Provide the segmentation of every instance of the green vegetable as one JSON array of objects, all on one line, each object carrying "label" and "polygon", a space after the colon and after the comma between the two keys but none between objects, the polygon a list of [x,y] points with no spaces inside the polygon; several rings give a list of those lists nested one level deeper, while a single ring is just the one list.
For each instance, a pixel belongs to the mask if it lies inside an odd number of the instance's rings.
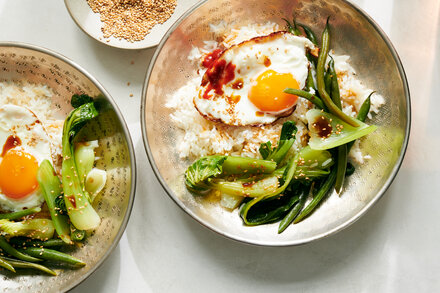
[{"label": "green vegetable", "polygon": [[306,87],[308,90],[309,92],[312,88],[316,93],[317,91],[316,87],[315,85],[313,76],[312,69],[313,68],[309,67],[308,72],[308,76],[306,82]]},{"label": "green vegetable", "polygon": [[284,18],[282,18],[286,23],[286,27],[287,31],[288,31],[293,34],[297,36],[301,36],[302,35],[300,30],[299,30],[297,26],[294,18],[292,16],[292,22]]},{"label": "green vegetable", "polygon": [[261,143],[260,146],[259,150],[260,154],[264,160],[265,159],[268,158],[271,153],[273,152],[272,145],[270,141],[269,141],[265,143]]},{"label": "green vegetable", "polygon": [[67,264],[72,265],[75,267],[82,267],[86,265],[84,262],[74,257],[64,253],[54,250],[46,248],[30,247],[20,250],[32,256],[37,257],[41,259],[53,261]]},{"label": "green vegetable", "polygon": [[0,248],[5,252],[12,256],[25,261],[36,262],[41,261],[40,259],[36,258],[21,252],[17,250],[9,244],[3,236],[0,236]]},{"label": "green vegetable", "polygon": [[344,145],[338,146],[337,149],[337,164],[336,168],[337,170],[337,174],[335,182],[335,190],[338,194],[341,192],[343,184],[346,174],[346,170],[348,158],[347,146],[345,143]]},{"label": "green vegetable", "polygon": [[78,95],[79,94],[74,94],[71,99],[71,103],[72,107],[77,108],[85,104],[93,102],[93,99],[89,96],[84,94]]},{"label": "green vegetable", "polygon": [[42,210],[41,209],[40,207],[35,207],[27,209],[21,211],[3,214],[0,214],[0,219],[16,220],[32,214],[38,213]]},{"label": "green vegetable", "polygon": [[[300,179],[308,177],[314,177],[322,171],[327,171],[322,174],[329,174],[329,169],[334,163],[331,153],[325,150],[316,150],[309,147],[311,146],[307,146],[300,151],[299,162],[295,174],[295,179]],[[315,173],[312,171],[316,171]]]},{"label": "green vegetable", "polygon": [[256,197],[260,196],[265,195],[276,190],[279,184],[277,176],[272,176],[259,180],[252,180],[254,179],[246,180],[227,181],[223,180],[213,180],[211,183],[213,188],[218,190],[223,193],[227,194],[231,196],[237,196]]},{"label": "green vegetable", "polygon": [[276,162],[265,160],[249,158],[228,156],[207,156],[201,158],[188,167],[185,173],[185,182],[188,189],[196,193],[202,193],[208,191],[214,187],[210,180],[220,175],[226,176],[229,175],[242,175],[251,176],[257,174],[263,174],[272,173],[276,167]]},{"label": "green vegetable", "polygon": [[324,197],[329,191],[333,185],[335,181],[336,177],[336,172],[337,172],[336,168],[333,168],[330,174],[324,182],[312,200],[303,210],[294,221],[293,224],[297,223],[301,221],[311,213],[312,213],[317,206],[322,200]]},{"label": "green vegetable", "polygon": [[277,196],[285,191],[287,187],[288,187],[294,176],[300,154],[301,153],[297,153],[294,158],[290,159],[285,170],[283,177],[283,184],[279,187],[272,191],[258,197],[253,198],[253,199],[242,206],[240,210],[240,215],[245,223],[245,224],[249,225],[253,225],[248,220],[247,216],[250,209],[256,204],[261,201]]},{"label": "green vegetable", "polygon": [[302,27],[308,39],[316,46],[318,45],[317,39],[316,36],[312,30],[307,26],[303,24],[299,23],[296,24],[301,27]]},{"label": "green vegetable", "polygon": [[62,246],[66,244],[63,240],[59,239],[50,239],[45,241],[33,240],[23,237],[15,237],[9,239],[9,243],[17,246],[24,247],[57,247]]},{"label": "green vegetable", "polygon": [[327,23],[322,35],[322,45],[318,59],[317,72],[317,85],[320,96],[326,106],[330,112],[346,123],[354,127],[360,126],[357,120],[347,115],[338,108],[334,103],[327,92],[325,88],[324,75],[325,65],[328,54],[330,47],[330,40],[329,23],[327,18]]},{"label": "green vegetable", "polygon": [[[282,233],[294,220],[299,214],[303,208],[307,199],[308,195],[308,194],[305,189],[302,189],[298,199],[298,203],[294,206],[290,210],[281,221],[279,225],[278,232],[278,234]],[[310,190],[310,194],[312,192],[314,184],[312,183]]]},{"label": "green vegetable", "polygon": [[243,200],[244,198],[243,196],[239,196],[231,195],[226,193],[222,193],[221,195],[221,199],[220,203],[222,207],[232,210],[238,207]]},{"label": "green vegetable", "polygon": [[329,113],[323,112],[316,109],[311,109],[306,113],[306,117],[309,123],[308,125],[311,137],[309,141],[309,144],[312,149],[323,150],[333,148],[342,145],[366,135],[377,129],[377,127],[373,125],[370,126],[359,121],[359,127],[354,127],[346,123],[337,117]]},{"label": "green vegetable", "polygon": [[[371,95],[375,92],[373,91],[362,104],[357,116],[357,119],[362,122],[364,122],[366,119],[369,112],[371,103],[370,101]],[[352,141],[347,144],[347,151],[349,152],[353,145],[355,141]]]},{"label": "green vegetable", "polygon": [[75,161],[74,152],[74,146],[73,142],[76,135],[87,122],[99,114],[92,103],[87,103],[80,106],[71,112],[65,121],[63,130],[62,149],[63,156],[62,171],[62,179],[65,203],[70,220],[78,229],[85,230],[89,230],[94,229],[100,225],[100,218],[92,206],[89,201],[89,196],[85,190],[83,183],[78,174],[78,168]]},{"label": "green vegetable", "polygon": [[331,97],[332,93],[332,76],[330,71],[330,67],[328,67],[327,70],[324,75],[324,79],[325,89],[329,96]]},{"label": "green vegetable", "polygon": [[43,219],[37,218],[35,219],[29,219],[19,222],[15,222],[4,219],[0,219],[0,230],[2,234],[8,237],[15,237],[22,236],[31,238],[35,239],[46,240],[52,238],[55,230],[52,221],[48,219]]},{"label": "green vegetable", "polygon": [[[303,24],[299,23],[297,23],[298,26],[303,28],[305,34],[308,39],[316,46],[318,46],[318,44],[317,39],[315,34],[311,29],[311,28]],[[316,67],[317,59],[317,57],[316,57],[309,52],[307,52],[307,57],[310,62]]]},{"label": "green vegetable", "polygon": [[351,163],[347,163],[346,172],[346,176],[350,176],[355,172],[355,168]]},{"label": "green vegetable", "polygon": [[284,91],[284,92],[302,97],[313,103],[318,109],[326,109],[325,105],[324,104],[320,98],[306,91],[295,89],[290,88],[286,88]]},{"label": "green vegetable", "polygon": [[227,175],[252,174],[270,174],[276,169],[277,163],[269,160],[269,159],[265,160],[243,157],[227,156],[226,160],[222,163],[222,174]]},{"label": "green vegetable", "polygon": [[373,91],[362,104],[360,109],[358,113],[357,119],[363,122],[365,121],[369,112],[371,104],[371,97],[374,93],[374,91]]},{"label": "green vegetable", "polygon": [[332,57],[329,63],[328,67],[331,78],[331,97],[335,105],[340,109],[342,109],[342,103],[341,103],[339,87],[336,71],[334,65],[334,61]]},{"label": "green vegetable", "polygon": [[[321,170],[320,169],[308,168],[299,169],[298,165],[297,167],[294,174],[294,180],[302,181],[307,182],[315,180],[324,177],[328,176],[330,173],[329,169],[325,168]],[[283,167],[274,171],[273,175],[280,177],[283,175],[286,168],[286,166]],[[332,166],[334,162],[332,158],[331,163]]]},{"label": "green vegetable", "polygon": [[[294,121],[288,121],[283,124],[278,144],[276,148],[272,148],[270,142],[265,143],[260,145],[259,151],[262,156],[264,160],[270,160],[276,162],[275,166],[281,162],[287,154],[293,144],[295,140],[295,136],[297,132],[297,129]],[[275,168],[271,171],[275,170]]]},{"label": "green vegetable", "polygon": [[[327,176],[330,172],[330,167],[334,164],[334,160],[330,152],[325,150],[314,150],[307,146],[301,150],[301,154],[299,158],[299,162],[294,174],[294,180],[304,180],[309,181],[318,178]],[[281,177],[285,171],[285,166],[274,171],[273,175]]]},{"label": "green vegetable", "polygon": [[5,257],[0,257],[0,259],[1,259],[8,262],[10,264],[15,268],[32,269],[40,270],[40,271],[48,273],[48,274],[53,276],[57,276],[57,273],[54,271],[42,265],[24,261],[17,260]]},{"label": "green vegetable", "polygon": [[0,266],[6,269],[15,273],[16,272],[14,268],[9,262],[4,259],[5,258],[0,257]]},{"label": "green vegetable", "polygon": [[55,204],[56,199],[60,196],[62,196],[62,190],[61,183],[54,170],[52,164],[48,160],[44,160],[41,164],[37,172],[37,180],[40,186],[51,216],[52,222],[58,235],[65,243],[69,244],[71,243],[69,226],[68,219],[67,215],[60,214],[60,213]]},{"label": "green vegetable", "polygon": [[196,193],[205,192],[211,189],[208,180],[212,177],[222,174],[222,163],[226,160],[227,156],[209,156],[207,157],[203,157],[199,159],[187,168],[185,175],[185,181],[187,188],[191,191]]},{"label": "green vegetable", "polygon": [[246,219],[249,225],[260,225],[275,222],[283,218],[286,213],[299,201],[299,196],[297,195],[289,197],[285,195],[278,198],[268,201],[261,201],[253,206],[249,211]]},{"label": "green vegetable", "polygon": [[82,142],[75,144],[74,151],[75,162],[77,167],[78,175],[84,185],[87,176],[92,169],[95,161],[95,156],[94,149],[98,147],[98,141],[91,141],[89,142]]},{"label": "green vegetable", "polygon": [[93,203],[97,195],[102,191],[106,184],[107,178],[107,172],[103,170],[97,168],[93,168],[90,172],[90,173],[87,174],[85,182],[85,188],[88,193],[90,196],[90,202],[92,202]]},{"label": "green vegetable", "polygon": [[[345,144],[337,147],[337,173],[335,183],[335,189],[338,194],[341,192],[345,177],[347,163],[348,157],[347,159],[348,152],[347,145]],[[342,105],[340,97],[339,86],[335,69],[334,62],[333,58],[331,58],[328,69],[331,76],[331,97],[336,106],[340,109],[342,109]]]},{"label": "green vegetable", "polygon": [[[264,217],[256,217],[255,214],[262,214],[253,211],[254,208],[258,208],[265,201],[274,198],[284,192],[294,179],[297,170],[300,172],[297,177],[300,179],[304,177],[299,175],[307,173],[305,172],[324,171],[328,170],[333,163],[333,160],[330,153],[327,151],[314,150],[309,147],[306,147],[296,154],[294,158],[290,160],[287,166],[284,170],[283,178],[283,182],[281,186],[267,193],[254,198],[241,207],[240,214],[246,225],[257,225],[265,221],[273,220],[275,216],[280,217],[284,216],[284,214],[280,213],[283,209],[277,209],[274,212],[268,211]],[[289,208],[286,212],[293,206],[293,204]],[[327,172],[322,175],[325,176]]]},{"label": "green vegetable", "polygon": [[86,235],[86,231],[82,230],[80,230],[76,229],[73,225],[70,225],[70,229],[71,233],[70,235],[73,242],[74,241],[76,242],[84,240],[84,239]]},{"label": "green vegetable", "polygon": [[64,195],[65,194],[61,194],[57,196],[54,201],[54,208],[59,214],[64,215],[68,215],[67,209],[65,204]]}]

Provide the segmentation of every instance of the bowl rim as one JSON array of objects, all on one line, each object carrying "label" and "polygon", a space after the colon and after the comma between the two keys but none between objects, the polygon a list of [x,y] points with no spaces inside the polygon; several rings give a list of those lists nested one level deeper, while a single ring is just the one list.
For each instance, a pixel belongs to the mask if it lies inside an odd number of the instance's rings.
[{"label": "bowl rim", "polygon": [[103,87],[99,81],[79,65],[65,56],[56,52],[41,46],[20,42],[0,41],[0,47],[16,47],[36,51],[53,57],[71,66],[77,70],[92,82],[105,97],[112,106],[117,116],[126,140],[129,153],[130,161],[131,182],[129,199],[125,215],[118,232],[109,248],[100,260],[90,269],[73,282],[68,285],[64,290],[68,291],[76,287],[96,271],[103,263],[113,251],[118,244],[125,230],[129,220],[133,206],[136,188],[136,162],[132,139],[126,123],[117,105],[107,90]]},{"label": "bowl rim", "polygon": [[346,0],[341,0],[363,16],[370,24],[383,40],[388,48],[398,69],[404,89],[404,93],[407,107],[405,131],[405,135],[399,156],[387,180],[373,199],[352,217],[347,221],[332,229],[309,238],[299,240],[278,242],[276,241],[265,241],[257,240],[251,241],[243,237],[236,236],[230,233],[225,232],[204,221],[184,205],[174,194],[161,175],[155,162],[148,140],[146,126],[146,98],[149,82],[154,66],[161,51],[168,39],[174,31],[190,14],[210,0],[203,0],[193,6],[174,23],[166,33],[157,47],[148,67],[143,87],[140,112],[141,120],[142,136],[148,159],[159,182],[170,198],[187,214],[203,226],[216,233],[230,239],[243,243],[257,246],[278,247],[294,246],[306,244],[332,235],[348,227],[359,219],[376,203],[381,199],[394,180],[402,164],[408,145],[410,132],[411,118],[411,107],[409,86],[405,72],[400,58],[396,50],[387,35],[373,19],[366,12],[356,5]]}]

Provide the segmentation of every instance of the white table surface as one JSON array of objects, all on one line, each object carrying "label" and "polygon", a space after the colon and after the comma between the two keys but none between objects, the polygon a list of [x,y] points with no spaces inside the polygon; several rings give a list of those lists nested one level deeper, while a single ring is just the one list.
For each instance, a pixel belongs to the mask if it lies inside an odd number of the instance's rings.
[{"label": "white table surface", "polygon": [[355,224],[331,237],[301,247],[275,248],[253,247],[226,239],[204,228],[182,211],[163,191],[149,165],[140,134],[139,114],[142,85],[154,48],[136,51],[123,50],[109,47],[88,37],[74,23],[61,0],[0,0],[0,41],[20,41],[45,47],[62,54],[79,64],[100,81],[116,101],[129,126],[135,147],[138,169],[138,182],[135,203],[128,226],[118,246],[99,269],[72,292],[82,292],[311,292],[440,292],[440,114],[440,0],[359,0],[353,1],[370,14],[389,36],[400,56],[407,74],[412,95],[412,122],[410,142],[404,162],[394,182],[381,200]]}]

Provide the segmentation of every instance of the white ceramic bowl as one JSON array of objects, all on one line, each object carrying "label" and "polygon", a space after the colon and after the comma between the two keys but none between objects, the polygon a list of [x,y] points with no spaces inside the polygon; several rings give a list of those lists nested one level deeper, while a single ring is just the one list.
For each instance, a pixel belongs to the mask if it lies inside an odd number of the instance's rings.
[{"label": "white ceramic bowl", "polygon": [[178,0],[177,5],[173,14],[165,23],[154,26],[150,33],[142,41],[130,42],[123,39],[119,39],[112,37],[108,38],[104,38],[101,30],[102,24],[99,14],[93,12],[86,0],[81,1],[75,0],[64,0],[65,4],[68,11],[75,23],[87,34],[91,37],[104,44],[114,47],[125,49],[142,49],[156,46],[173,23],[194,4],[198,1],[196,0]]}]

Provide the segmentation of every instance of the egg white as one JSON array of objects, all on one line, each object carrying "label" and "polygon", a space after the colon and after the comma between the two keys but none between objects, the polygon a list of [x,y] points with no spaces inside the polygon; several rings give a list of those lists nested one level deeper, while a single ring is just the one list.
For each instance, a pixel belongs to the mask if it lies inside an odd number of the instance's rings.
[{"label": "egg white", "polygon": [[[5,105],[0,108],[0,153],[9,136],[13,135],[21,140],[21,145],[12,148],[30,154],[35,158],[40,166],[42,161],[46,159],[52,162],[50,140],[42,124],[33,112],[26,108],[13,105]],[[10,211],[17,211],[38,206],[44,202],[44,198],[38,186],[33,192],[19,200],[8,198],[0,189],[0,209]],[[3,158],[0,155],[0,165]]]},{"label": "egg white", "polygon": [[[260,111],[248,98],[248,94],[258,76],[267,70],[272,70],[278,73],[290,73],[297,81],[301,89],[305,86],[308,72],[309,62],[306,56],[306,48],[313,49],[316,47],[307,38],[295,36],[287,32],[276,32],[269,35],[255,38],[231,47],[224,51],[219,59],[223,59],[228,63],[235,65],[234,73],[235,77],[232,81],[222,86],[223,94],[220,95],[215,94],[214,90],[209,90],[208,85],[200,86],[198,95],[194,99],[194,104],[197,109],[202,115],[211,120],[218,121],[231,125],[256,125],[272,123],[279,117],[281,113],[267,113],[256,115]],[[238,80],[242,81],[242,86],[239,90],[232,85]],[[239,98],[239,102],[231,102],[231,97]],[[203,97],[206,92],[212,98],[206,99]]]}]

